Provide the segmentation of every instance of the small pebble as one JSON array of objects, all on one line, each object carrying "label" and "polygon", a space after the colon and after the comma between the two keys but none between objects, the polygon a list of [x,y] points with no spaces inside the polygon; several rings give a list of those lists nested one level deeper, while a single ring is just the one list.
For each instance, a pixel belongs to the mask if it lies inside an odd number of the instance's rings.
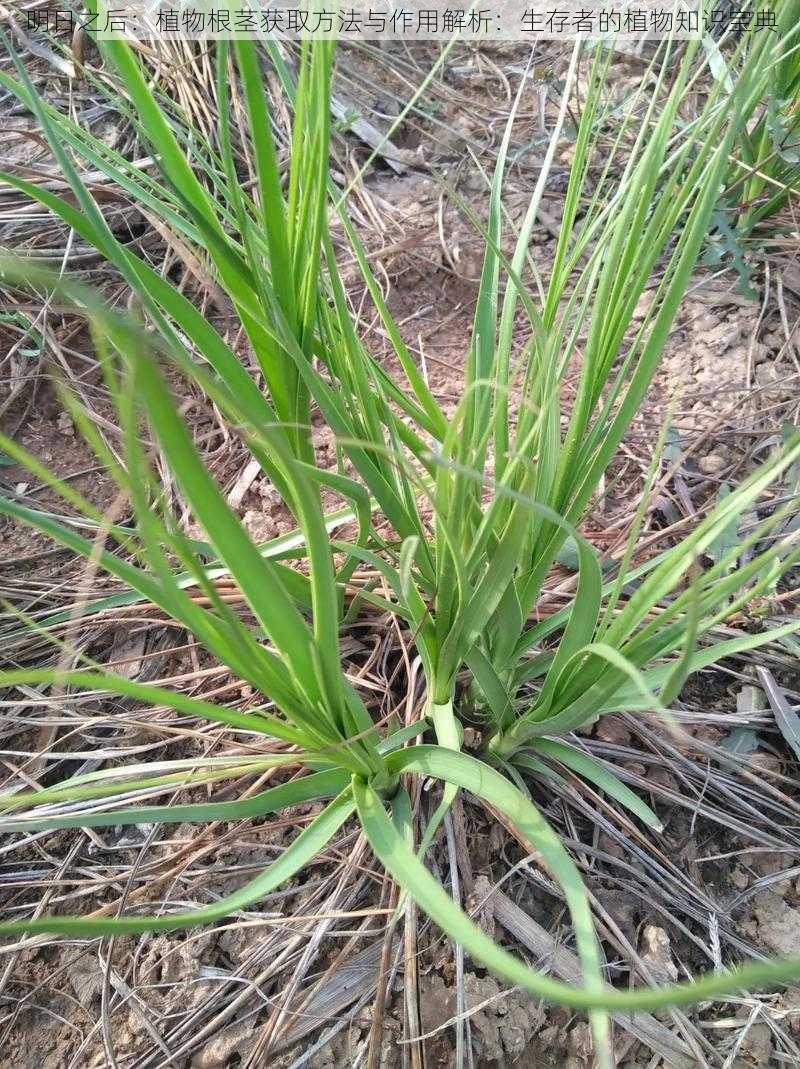
[{"label": "small pebble", "polygon": [[713,476],[721,474],[725,470],[728,465],[727,459],[719,454],[715,453],[711,453],[701,458],[698,462],[698,468],[704,474]]}]

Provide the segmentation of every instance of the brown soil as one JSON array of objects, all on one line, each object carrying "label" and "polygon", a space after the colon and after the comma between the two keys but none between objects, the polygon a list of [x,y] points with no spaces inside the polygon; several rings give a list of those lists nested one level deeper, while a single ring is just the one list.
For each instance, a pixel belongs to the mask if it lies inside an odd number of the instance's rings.
[{"label": "brown soil", "polygon": [[[286,986],[317,922],[159,935],[94,943],[33,943],[13,958],[13,975],[1,977],[7,1028],[0,1066],[46,1067],[125,1066],[177,1065],[203,1069],[246,1064],[285,999],[303,1036],[289,1047],[277,1043],[264,1063],[288,1069],[337,1021],[343,1027],[304,1063],[314,1069],[355,1066],[369,1037],[376,967],[383,941],[382,916],[337,921],[336,937],[324,941],[296,994]],[[654,790],[666,833],[629,849],[624,818],[613,812],[594,829],[585,807],[597,804],[591,794],[539,799],[564,832],[598,851],[592,888],[606,915],[605,952],[617,964],[624,944],[661,980],[713,968],[703,949],[721,938],[725,951],[796,953],[800,947],[800,882],[795,868],[800,841],[767,810],[750,833],[726,827],[724,805],[714,793],[715,814],[700,814],[678,796],[704,800],[703,776],[712,765],[701,746],[728,739],[743,679],[733,672],[707,674],[682,698],[698,748],[683,765],[667,763],[668,731],[643,739],[627,718],[607,718],[591,731],[592,746],[620,749],[619,766]],[[678,396],[673,425],[680,434],[677,477],[662,489],[659,507],[666,523],[692,514],[728,480],[737,480],[776,442],[783,421],[798,422],[798,345],[784,330],[800,314],[800,268],[788,258],[772,266],[770,288],[756,302],[740,295],[735,277],[700,272],[676,322],[659,376],[613,474],[623,476],[590,525],[599,542],[629,508],[669,401]],[[382,164],[370,172],[355,201],[368,247],[386,250],[377,257],[393,310],[411,347],[423,353],[432,386],[450,411],[459,400],[480,262],[480,240],[454,207],[442,204],[433,171],[441,168],[479,211],[485,204],[485,188],[464,148],[479,149],[488,167],[502,131],[508,71],[525,58],[518,48],[459,55],[445,79],[433,120],[395,138],[407,167],[399,176]],[[145,825],[93,834],[57,833],[7,860],[10,887],[24,886],[28,870],[50,869],[57,892],[83,879],[80,858],[106,866],[108,902],[117,902],[133,862],[152,866],[154,880],[139,901],[193,900],[193,889],[213,879],[213,894],[227,894],[279,850],[311,812],[308,806],[288,818],[219,828],[209,844],[189,825],[158,832]],[[588,1066],[593,1063],[588,1027],[582,1017],[538,1004],[466,962],[463,989],[475,1066]],[[518,865],[502,891],[553,940],[545,962],[488,905],[478,913],[481,922],[534,963],[547,964],[569,932],[562,905],[518,845],[478,807],[466,803],[457,824],[464,894],[477,904]],[[655,1023],[679,1038],[701,1036],[700,1056],[671,1064],[748,1066],[799,1064],[800,989],[704,1007],[687,1020],[666,1013]],[[15,395],[2,413],[6,431],[104,511],[116,497],[53,390],[44,353],[30,367],[13,355],[2,388]],[[243,479],[244,453],[205,404],[187,396],[187,419],[209,455],[209,463],[256,539],[267,539],[291,527],[291,518],[263,478]],[[417,959],[419,1012],[415,1027],[428,1066],[455,1066],[456,978],[452,947],[421,921]],[[0,586],[24,606],[57,607],[57,590],[80,588],[84,567],[26,528],[3,522]],[[287,918],[317,915],[324,902],[319,887],[335,883],[348,856],[360,858],[352,896],[342,892],[341,911],[375,909],[387,894],[371,858],[350,833],[263,909]],[[153,651],[156,676],[213,668],[177,636],[158,647],[159,621],[139,620],[133,629],[126,623],[86,639],[92,656],[134,660]],[[754,769],[794,802],[795,760],[765,712],[754,719],[761,743],[731,776],[737,791],[749,789]],[[56,311],[49,321],[67,378],[80,385],[101,420],[111,417],[96,374],[80,357],[88,343],[75,321]],[[409,1032],[402,963],[387,1000],[380,1065],[389,1069],[410,1064]],[[12,464],[0,468],[4,491],[40,508],[60,509],[58,496]],[[313,1018],[315,994],[361,953],[367,963],[352,972],[355,996],[332,1001]],[[670,1064],[618,1025],[619,1064],[629,1068]],[[532,166],[524,159],[509,172],[508,205],[513,219],[523,212]],[[168,758],[207,753],[203,735],[170,741],[170,725],[156,724]],[[382,636],[369,626],[354,631],[348,655],[356,668],[368,663]],[[355,75],[376,87],[370,104],[389,109],[392,88],[382,88],[374,61],[365,60]],[[10,163],[38,166],[44,158],[35,138],[19,135]],[[650,889],[644,879],[658,864],[681,875],[680,890]],[[534,255],[545,268],[553,253],[553,227],[543,223],[534,236]],[[560,167],[545,205],[548,218],[558,219]],[[520,147],[537,131],[538,114],[520,117]],[[441,834],[430,854],[441,873],[447,872],[447,848]],[[315,437],[321,462],[333,455],[331,435],[319,428]],[[387,355],[380,333],[364,325],[373,352]],[[10,733],[12,749],[26,750],[37,736]],[[230,1017],[225,1010],[249,987],[256,994]],[[780,678],[796,702],[797,674],[786,669]],[[345,143],[357,162],[365,154],[352,134]],[[564,59],[555,50],[545,64],[558,74]],[[270,964],[283,953],[288,965],[270,976]],[[742,904],[729,913],[720,905],[736,894]],[[710,711],[724,726],[701,720]],[[6,331],[8,351],[19,335]],[[57,227],[41,241],[56,243]],[[742,826],[746,815],[729,803]]]}]

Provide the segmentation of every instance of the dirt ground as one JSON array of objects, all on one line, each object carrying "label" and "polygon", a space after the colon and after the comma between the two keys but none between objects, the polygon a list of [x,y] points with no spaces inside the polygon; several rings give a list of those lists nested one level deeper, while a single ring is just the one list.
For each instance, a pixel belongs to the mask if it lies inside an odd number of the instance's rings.
[{"label": "dirt ground", "polygon": [[[385,994],[379,1064],[384,1068],[457,1065],[455,1018],[462,1016],[471,1066],[590,1067],[589,1027],[583,1017],[538,1003],[476,968],[409,907],[404,930],[385,935],[392,890],[354,829],[347,828],[328,852],[245,919],[210,930],[97,941],[25,939],[0,958],[0,1065],[11,1067],[167,1066],[337,1069],[364,1065],[377,991]],[[676,706],[691,747],[652,721],[623,715],[603,718],[585,737],[592,753],[614,760],[624,781],[648,795],[666,826],[662,836],[646,833],[579,781],[537,800],[569,841],[591,888],[611,979],[665,981],[715,969],[735,956],[800,952],[800,813],[796,759],[776,724],[767,694],[740,659],[694,678]],[[743,296],[735,273],[701,266],[677,318],[657,380],[615,463],[613,488],[592,516],[586,531],[601,550],[617,537],[650,460],[653,441],[673,400],[670,477],[659,486],[648,530],[684,521],[752,468],[800,418],[800,240],[791,217],[785,235],[757,259],[756,296]],[[441,174],[480,212],[488,198],[478,164],[490,170],[526,51],[516,46],[455,52],[421,112],[395,135],[395,167],[379,158],[354,192],[354,216],[411,350],[423,357],[436,393],[452,409],[459,399],[481,256],[481,238],[442,193]],[[47,908],[195,901],[205,888],[222,897],[274,856],[316,810],[309,805],[275,818],[200,829],[181,825],[59,833],[0,847],[0,895],[12,905],[47,888]],[[464,798],[434,844],[428,861],[489,932],[536,965],[569,979],[574,963],[565,906],[534,859],[476,804]],[[113,419],[79,322],[53,307],[33,339],[7,316],[0,321],[2,428],[105,511],[116,495],[53,389],[48,362],[54,358],[103,426]],[[663,1066],[800,1066],[800,988],[615,1021],[619,1065],[632,1069]],[[50,747],[146,759],[189,757],[226,748],[224,733],[180,730],[165,717],[123,708],[116,728],[106,708],[81,701],[76,710],[91,731],[76,737],[66,715],[2,719],[3,764],[11,776],[24,757]],[[244,708],[252,696],[150,611],[113,610],[80,630],[80,647],[141,679],[174,679],[195,673],[204,696],[238,689]],[[24,611],[55,612],[87,587],[82,565],[23,527],[2,523],[0,593]],[[214,472],[255,538],[268,539],[288,529],[290,519],[265,480],[247,469],[244,451],[202,399],[187,394],[183,411]],[[414,53],[342,54],[339,96],[381,129],[396,113],[396,101],[432,57],[423,47]],[[512,220],[519,220],[537,170],[567,56],[554,47],[540,59],[539,92],[519,110],[506,203]],[[381,618],[366,618],[347,631],[344,652],[381,712],[413,683],[402,669],[404,651]],[[23,246],[57,263],[67,249],[59,229],[22,211],[18,199],[0,188],[0,244]],[[29,117],[5,97],[0,104],[11,137],[8,165],[39,177],[52,165]],[[551,262],[572,145],[563,145],[532,243],[542,270]],[[54,510],[59,498],[12,463],[0,467],[3,492]],[[762,660],[793,709],[800,700],[796,655],[770,647]],[[57,103],[68,100],[69,80],[46,56],[29,56],[31,72]],[[337,165],[345,177],[366,159],[365,141],[350,128],[336,141]],[[13,615],[2,620],[11,663],[30,663],[47,650],[18,643]],[[69,260],[113,291],[98,262],[76,243]],[[387,357],[388,345],[368,316],[363,331],[374,354]],[[142,223],[112,198],[107,211],[129,229]],[[619,58],[618,84],[637,78],[637,60]],[[175,257],[158,238],[143,236],[149,256]],[[333,453],[333,442],[321,427],[315,436],[320,460]],[[114,137],[115,122],[100,109],[92,120]],[[93,596],[111,589],[98,575],[90,577]],[[432,813],[436,798],[421,797],[421,813]],[[790,598],[775,611],[794,612]]]}]

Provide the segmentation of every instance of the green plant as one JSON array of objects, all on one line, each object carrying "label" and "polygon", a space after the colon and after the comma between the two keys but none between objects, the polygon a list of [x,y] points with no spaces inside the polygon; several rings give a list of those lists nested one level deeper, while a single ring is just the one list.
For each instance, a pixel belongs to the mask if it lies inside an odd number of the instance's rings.
[{"label": "green plant", "polygon": [[[122,433],[123,456],[114,454],[67,390],[64,403],[133,508],[134,526],[117,526],[10,440],[0,444],[93,523],[97,537],[87,540],[61,519],[0,499],[0,512],[29,524],[91,560],[169,615],[266,700],[250,715],[112,675],[100,667],[3,671],[3,686],[35,683],[116,693],[275,739],[293,749],[235,764],[210,761],[201,768],[135,766],[98,772],[37,791],[4,796],[7,831],[256,816],[316,798],[331,801],[271,867],[232,896],[191,913],[153,917],[21,919],[0,924],[0,933],[122,934],[209,922],[249,905],[302,868],[355,812],[376,854],[401,887],[474,957],[536,995],[590,1011],[602,1052],[606,1010],[657,1008],[797,975],[798,961],[756,965],[669,988],[621,991],[604,986],[586,891],[570,855],[531,801],[526,779],[565,766],[593,780],[655,828],[657,816],[602,766],[557,737],[611,709],[665,710],[691,671],[798,629],[798,623],[701,647],[715,627],[800,560],[794,533],[775,538],[786,511],[768,511],[746,540],[753,557],[732,571],[740,546],[700,572],[697,561],[800,455],[798,437],[719,503],[684,541],[644,564],[632,565],[649,490],[647,486],[616,574],[604,576],[595,551],[577,529],[651,381],[703,242],[742,114],[760,97],[774,59],[768,39],[741,44],[733,92],[712,84],[700,116],[687,128],[676,124],[677,105],[704,71],[693,45],[677,60],[669,43],[653,60],[649,102],[627,112],[597,174],[593,150],[606,131],[609,52],[593,49],[554,264],[546,282],[528,255],[530,236],[567,107],[567,97],[510,261],[502,254],[504,165],[513,123],[508,126],[491,186],[486,248],[462,402],[449,422],[402,340],[327,170],[332,45],[304,43],[296,85],[274,49],[268,51],[295,109],[288,188],[282,186],[256,49],[249,41],[218,45],[219,149],[194,141],[152,93],[132,52],[120,41],[104,45],[143,136],[159,162],[160,177],[145,175],[40,100],[23,70],[0,82],[36,113],[78,205],[6,172],[0,179],[32,196],[102,252],[138,297],[143,324],[109,309],[88,289],[11,260],[3,265],[7,281],[56,289],[86,314]],[[459,787],[496,809],[538,850],[568,901],[584,973],[583,988],[556,982],[523,966],[470,921],[425,868],[423,853]],[[360,595],[408,622],[424,666],[428,696],[425,720],[382,737],[342,670],[338,635],[345,586],[360,562],[379,572],[389,598],[367,587]],[[235,306],[267,390],[187,298],[114,237],[72,161],[71,152],[100,168],[199,251]],[[210,398],[237,431],[297,519],[298,538],[262,547],[254,546],[204,466],[172,401],[159,364],[171,362]],[[405,378],[393,380],[362,345],[340,276],[327,222],[333,202]],[[308,773],[245,801],[131,807],[121,802],[283,765],[301,765]],[[147,424],[218,560],[204,567],[164,499],[141,437]],[[571,605],[540,623],[529,624],[547,575],[569,538],[577,556],[577,585]],[[233,154],[229,101],[235,70],[249,123],[257,196],[244,192]],[[416,850],[405,776],[433,777],[445,784],[441,808]],[[339,470],[316,468],[310,433],[312,404],[336,434]],[[335,538],[320,500],[323,487],[343,498],[358,529],[352,541]],[[236,580],[255,622],[251,626],[220,597],[212,578],[221,567]],[[472,720],[484,730],[480,757],[461,753],[461,724]],[[658,270],[653,302],[632,338],[633,311]],[[560,397],[565,374],[579,367],[578,394],[569,412]],[[532,339],[515,355],[512,335],[521,308]],[[371,520],[375,508],[392,524],[393,536],[381,535]],[[567,85],[587,54],[576,45]],[[437,744],[407,744],[432,728]],[[208,599],[205,608],[187,593],[191,583]],[[515,431],[510,396],[519,392]],[[302,553],[305,571],[286,563]],[[457,689],[465,666],[472,682]]]},{"label": "green plant", "polygon": [[794,0],[781,4],[777,17],[776,37],[782,45],[779,61],[774,65],[768,84],[765,105],[755,125],[747,124],[740,133],[737,146],[741,160],[735,182],[740,185],[742,170],[746,179],[741,186],[740,203],[744,208],[736,222],[737,230],[746,234],[785,205],[800,187],[800,43],[797,33],[800,22],[800,3]]},{"label": "green plant", "polygon": [[[728,257],[739,274],[746,292],[754,295],[749,283],[752,271],[745,259],[748,248],[764,239],[758,235],[762,224],[788,205],[800,190],[800,8],[798,0],[785,0],[775,13],[776,62],[770,66],[764,97],[753,101],[732,147],[732,164],[713,220],[714,226],[705,258],[708,263],[723,263]],[[717,59],[715,71],[726,93],[732,90],[732,77],[717,46],[707,42],[707,46],[714,48]]]}]

